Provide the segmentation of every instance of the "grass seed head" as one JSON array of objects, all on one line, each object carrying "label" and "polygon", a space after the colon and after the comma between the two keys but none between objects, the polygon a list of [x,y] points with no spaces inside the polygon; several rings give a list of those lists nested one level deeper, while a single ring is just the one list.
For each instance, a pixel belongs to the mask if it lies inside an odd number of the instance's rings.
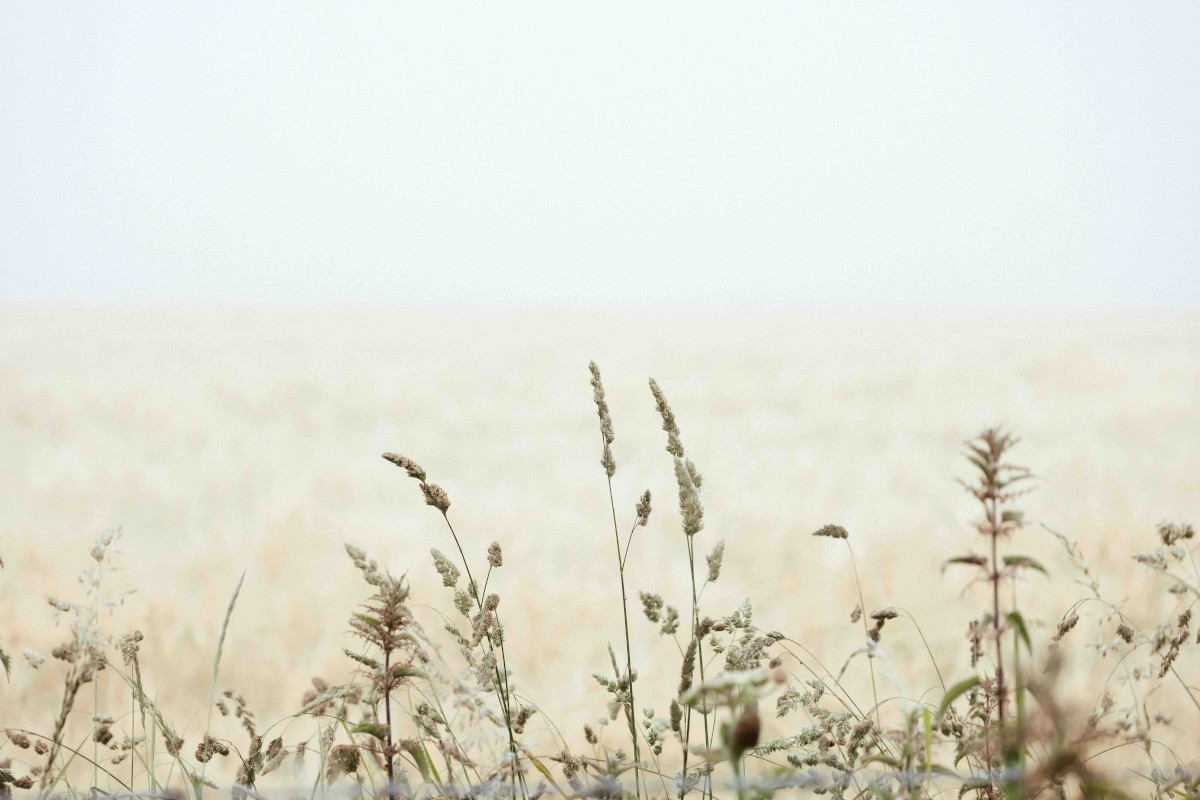
[{"label": "grass seed head", "polygon": [[651,494],[649,490],[643,491],[643,493],[636,506],[636,520],[635,524],[638,526],[646,526],[651,513]]},{"label": "grass seed head", "polygon": [[650,389],[655,400],[656,409],[662,418],[663,422],[662,430],[668,433],[667,452],[678,458],[683,458],[684,450],[680,438],[680,431],[675,416],[660,387],[652,377],[649,381]]},{"label": "grass seed head", "polygon": [[461,573],[457,567],[442,553],[437,548],[431,548],[430,552],[434,560],[435,568],[442,579],[444,587],[455,588]]},{"label": "grass seed head", "polygon": [[680,458],[676,457],[674,461],[677,481],[679,489],[679,505],[683,521],[684,533],[691,537],[703,529],[703,508],[700,502],[697,490],[689,472]]},{"label": "grass seed head", "polygon": [[423,482],[421,486],[425,498],[426,504],[435,507],[444,514],[451,505],[449,497],[446,491],[436,484]]},{"label": "grass seed head", "polygon": [[721,540],[716,545],[710,555],[706,556],[706,561],[708,568],[707,580],[714,583],[719,577],[722,569],[725,546],[725,541]]},{"label": "grass seed head", "polygon": [[405,470],[409,477],[422,482],[426,481],[426,474],[423,468],[418,464],[405,456],[390,452],[385,452],[381,456],[386,460]]},{"label": "grass seed head", "polygon": [[848,539],[848,532],[844,527],[834,524],[827,524],[812,534],[813,536],[840,539]]}]

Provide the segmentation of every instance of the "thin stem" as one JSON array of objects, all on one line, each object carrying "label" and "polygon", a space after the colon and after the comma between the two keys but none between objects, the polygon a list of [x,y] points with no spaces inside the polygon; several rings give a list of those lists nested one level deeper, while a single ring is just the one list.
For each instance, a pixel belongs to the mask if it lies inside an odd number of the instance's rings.
[{"label": "thin stem", "polygon": [[[131,728],[130,741],[130,746],[131,752],[136,752],[136,694],[131,690],[131,709],[130,724]],[[130,757],[130,786],[132,791],[135,781],[135,771],[136,759]]]},{"label": "thin stem", "polygon": [[[705,682],[704,663],[702,648],[702,642],[699,629],[698,602],[695,575],[694,544],[691,536],[688,536],[688,544],[689,566],[692,591],[693,634],[697,643],[697,658],[700,674],[701,685]],[[707,714],[702,714],[705,737],[705,750],[711,750],[711,734],[708,722]],[[706,771],[705,782],[706,790],[711,798],[711,771]]]},{"label": "thin stem", "polygon": [[[625,559],[622,553],[614,500],[611,475],[609,475],[607,481],[616,550],[618,559],[626,651],[627,673],[629,684],[629,703],[626,709],[626,714],[633,745],[635,788],[635,794],[641,798],[640,752],[635,715],[636,705],[634,693],[634,677],[631,658],[631,647],[626,588],[624,578],[624,567]],[[638,527],[635,522],[634,530]],[[631,529],[630,540],[633,533]],[[627,556],[628,549],[624,552]]]},{"label": "thin stem", "polygon": [[[498,666],[495,671],[497,690],[505,720],[509,742],[509,747],[514,760],[513,767],[513,794],[516,795],[516,786],[517,776],[520,772],[519,765],[519,756],[512,730],[510,707],[507,696],[507,685],[506,678],[502,678]],[[480,613],[484,613],[482,600],[470,570],[469,564],[458,537],[446,513],[443,509],[442,514],[457,548],[466,571],[470,587]],[[500,649],[506,677],[508,671],[502,640]],[[489,648],[493,648],[490,637],[485,636]],[[524,777],[521,773],[521,782],[524,790]]]},{"label": "thin stem", "polygon": [[1005,717],[1005,689],[1001,637],[999,588],[1000,578],[998,554],[999,521],[997,515],[997,499],[993,496],[988,507],[991,544],[992,573],[990,577],[993,590],[993,632],[996,639],[997,671],[998,721],[1002,727]]},{"label": "thin stem", "polygon": [[867,654],[872,686],[877,725],[882,732],[882,727],[876,680],[873,664],[873,653],[871,647],[871,643],[866,621],[867,617],[867,611],[854,555],[848,539],[843,539],[850,554],[856,585],[860,600],[860,616],[867,641]]},{"label": "thin stem", "polygon": [[[99,560],[97,564],[97,574],[96,591],[93,597],[93,604],[92,625],[98,627],[99,616],[104,568],[103,560]],[[93,726],[97,725],[95,721],[99,714],[99,698],[98,694],[99,680],[99,673],[93,680]],[[93,786],[98,785],[98,764],[99,758],[98,751],[99,741],[97,737],[93,736]]]},{"label": "thin stem", "polygon": [[393,792],[394,780],[394,773],[392,743],[392,718],[390,698],[390,649],[385,649],[384,656],[384,698],[387,730],[386,735],[387,739],[386,743],[387,751],[385,755],[388,780],[387,792],[389,800],[394,800],[395,796]]},{"label": "thin stem", "polygon": [[[215,702],[215,693],[220,659],[223,651],[224,642],[231,616],[245,578],[245,572],[243,572],[235,589],[226,612],[223,624],[219,635],[217,649],[214,659],[213,674],[210,691],[204,735],[200,742],[205,743],[211,729],[212,712]],[[204,779],[208,762],[206,761],[202,764],[200,780],[196,785],[195,789],[197,797],[202,797]]]}]

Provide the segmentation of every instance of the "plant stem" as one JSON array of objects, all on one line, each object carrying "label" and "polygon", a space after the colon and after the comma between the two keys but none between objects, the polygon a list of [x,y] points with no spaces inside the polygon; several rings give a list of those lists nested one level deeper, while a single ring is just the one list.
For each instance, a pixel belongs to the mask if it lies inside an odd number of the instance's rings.
[{"label": "plant stem", "polygon": [[[688,540],[689,565],[692,593],[693,636],[697,639],[697,659],[699,668],[701,685],[705,682],[704,665],[701,636],[699,630],[698,601],[695,576],[694,543],[689,535]],[[711,736],[706,712],[703,716],[706,749],[711,749]],[[711,798],[711,773],[706,770],[705,783],[706,790]]]},{"label": "plant stem", "polygon": [[[513,757],[513,795],[516,796],[516,787],[517,775],[520,774],[518,750],[516,746],[512,728],[510,707],[508,696],[506,677],[502,679],[498,666],[495,671],[497,690],[505,720],[508,735],[510,751]],[[484,613],[482,600],[470,570],[469,564],[458,537],[445,511],[441,511],[443,518],[446,523],[458,550],[465,569],[470,587],[480,613]],[[502,641],[500,649],[502,661],[507,675],[507,664]],[[490,637],[485,636],[489,649],[493,649]],[[524,776],[520,776],[523,791],[525,787]]]},{"label": "plant stem", "polygon": [[873,653],[871,649],[871,643],[866,621],[867,613],[856,563],[852,548],[849,543],[848,539],[843,539],[851,556],[852,566],[855,577],[855,581],[860,600],[860,616],[867,639],[867,655],[872,685],[874,705],[876,716],[876,723],[882,733],[881,715],[879,705],[876,679],[873,664]]},{"label": "plant stem", "polygon": [[997,671],[998,721],[1002,727],[1005,717],[1005,689],[1001,639],[1000,616],[999,586],[1000,578],[998,552],[999,523],[997,513],[997,500],[994,496],[990,498],[989,517],[992,568],[991,581],[993,585],[993,631],[996,639]]},{"label": "plant stem", "polygon": [[635,793],[640,799],[641,793],[640,764],[640,753],[635,715],[636,705],[634,697],[634,676],[632,668],[630,635],[627,605],[627,596],[624,578],[624,566],[625,560],[621,550],[618,525],[616,515],[611,476],[607,480],[612,515],[614,538],[617,552],[620,580],[623,618],[626,649],[627,673],[629,681],[629,703],[626,713],[633,745]]},{"label": "plant stem", "polygon": [[392,745],[392,717],[390,699],[390,650],[384,650],[384,668],[385,682],[384,697],[387,732],[386,749],[386,762],[388,781],[387,791],[389,800],[396,800],[393,792],[394,782],[394,771]]}]

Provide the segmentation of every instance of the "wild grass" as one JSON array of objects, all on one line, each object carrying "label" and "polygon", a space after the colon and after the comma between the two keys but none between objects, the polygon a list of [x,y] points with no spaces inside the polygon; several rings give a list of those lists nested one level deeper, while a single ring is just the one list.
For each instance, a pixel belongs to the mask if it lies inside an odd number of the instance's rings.
[{"label": "wild grass", "polygon": [[[1200,797],[1200,772],[1194,738],[1200,707],[1186,655],[1200,644],[1191,626],[1200,580],[1191,525],[1163,522],[1153,533],[1154,548],[1131,558],[1161,589],[1162,603],[1140,608],[1107,599],[1078,542],[1026,519],[1019,506],[1033,473],[1010,460],[1019,439],[993,427],[964,443],[964,487],[978,504],[978,518],[964,529],[962,553],[927,553],[930,574],[954,570],[964,589],[980,584],[987,597],[963,632],[927,620],[924,628],[901,607],[870,605],[851,531],[833,521],[813,532],[814,544],[845,546],[858,600],[848,622],[862,628],[861,642],[832,670],[819,658],[820,644],[758,627],[752,601],[719,610],[704,604],[705,588],[721,579],[725,559],[757,551],[731,531],[719,539],[705,528],[702,474],[684,445],[679,421],[661,385],[650,379],[648,399],[659,413],[677,491],[678,561],[660,569],[685,571],[689,591],[682,605],[651,591],[638,591],[642,617],[677,646],[678,663],[641,666],[678,675],[678,689],[666,697],[641,692],[632,643],[640,624],[631,609],[625,569],[652,512],[651,492],[632,487],[633,517],[620,524],[614,425],[598,366],[589,367],[610,508],[592,510],[611,519],[616,559],[608,602],[620,605],[624,649],[609,647],[609,664],[580,664],[610,696],[601,721],[619,723],[621,743],[590,725],[563,732],[509,668],[509,650],[538,643],[509,641],[501,618],[502,592],[537,591],[528,570],[508,577],[501,542],[480,548],[477,536],[454,529],[449,495],[411,457],[387,452],[382,457],[403,471],[442,520],[448,556],[433,546],[429,555],[448,595],[433,601],[438,625],[422,625],[403,566],[382,566],[351,542],[344,549],[364,582],[364,603],[346,613],[359,647],[344,650],[346,669],[339,684],[316,679],[295,713],[262,728],[247,699],[232,688],[217,692],[226,631],[239,615],[240,579],[215,640],[210,696],[201,709],[163,709],[152,688],[172,676],[144,674],[139,655],[143,631],[106,631],[104,612],[127,600],[105,585],[118,557],[119,531],[100,536],[80,577],[80,600],[48,599],[70,634],[47,658],[27,649],[19,660],[0,646],[4,670],[29,669],[59,676],[62,700],[39,731],[6,727],[0,745],[0,795],[165,797],[198,800],[206,796],[307,798],[624,797],[754,798],[812,793],[844,798]],[[1066,609],[1048,638],[1028,620],[1030,607],[1045,616],[1032,576],[1049,576],[1043,563],[1022,551],[1023,542],[1040,529],[1061,548],[1084,595]],[[887,650],[899,620],[911,622],[928,659],[934,695],[905,692]],[[1102,693],[1089,708],[1075,708],[1065,665],[1067,650],[1107,676]],[[970,672],[944,676],[925,633],[938,639],[963,642],[970,654]],[[100,708],[101,681],[114,681],[129,692],[121,707]],[[1095,629],[1091,644],[1070,645],[1081,623]],[[536,714],[552,744],[526,733]],[[895,696],[881,697],[881,681],[898,686]]]}]

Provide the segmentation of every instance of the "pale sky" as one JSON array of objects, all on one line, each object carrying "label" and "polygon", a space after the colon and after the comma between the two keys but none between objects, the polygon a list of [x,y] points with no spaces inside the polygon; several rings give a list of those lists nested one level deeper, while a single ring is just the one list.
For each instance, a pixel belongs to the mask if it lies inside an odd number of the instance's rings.
[{"label": "pale sky", "polygon": [[1200,307],[1200,4],[1190,3],[447,3],[60,3],[7,1],[0,9],[0,300],[54,300],[493,304],[636,303],[1133,307]]}]

